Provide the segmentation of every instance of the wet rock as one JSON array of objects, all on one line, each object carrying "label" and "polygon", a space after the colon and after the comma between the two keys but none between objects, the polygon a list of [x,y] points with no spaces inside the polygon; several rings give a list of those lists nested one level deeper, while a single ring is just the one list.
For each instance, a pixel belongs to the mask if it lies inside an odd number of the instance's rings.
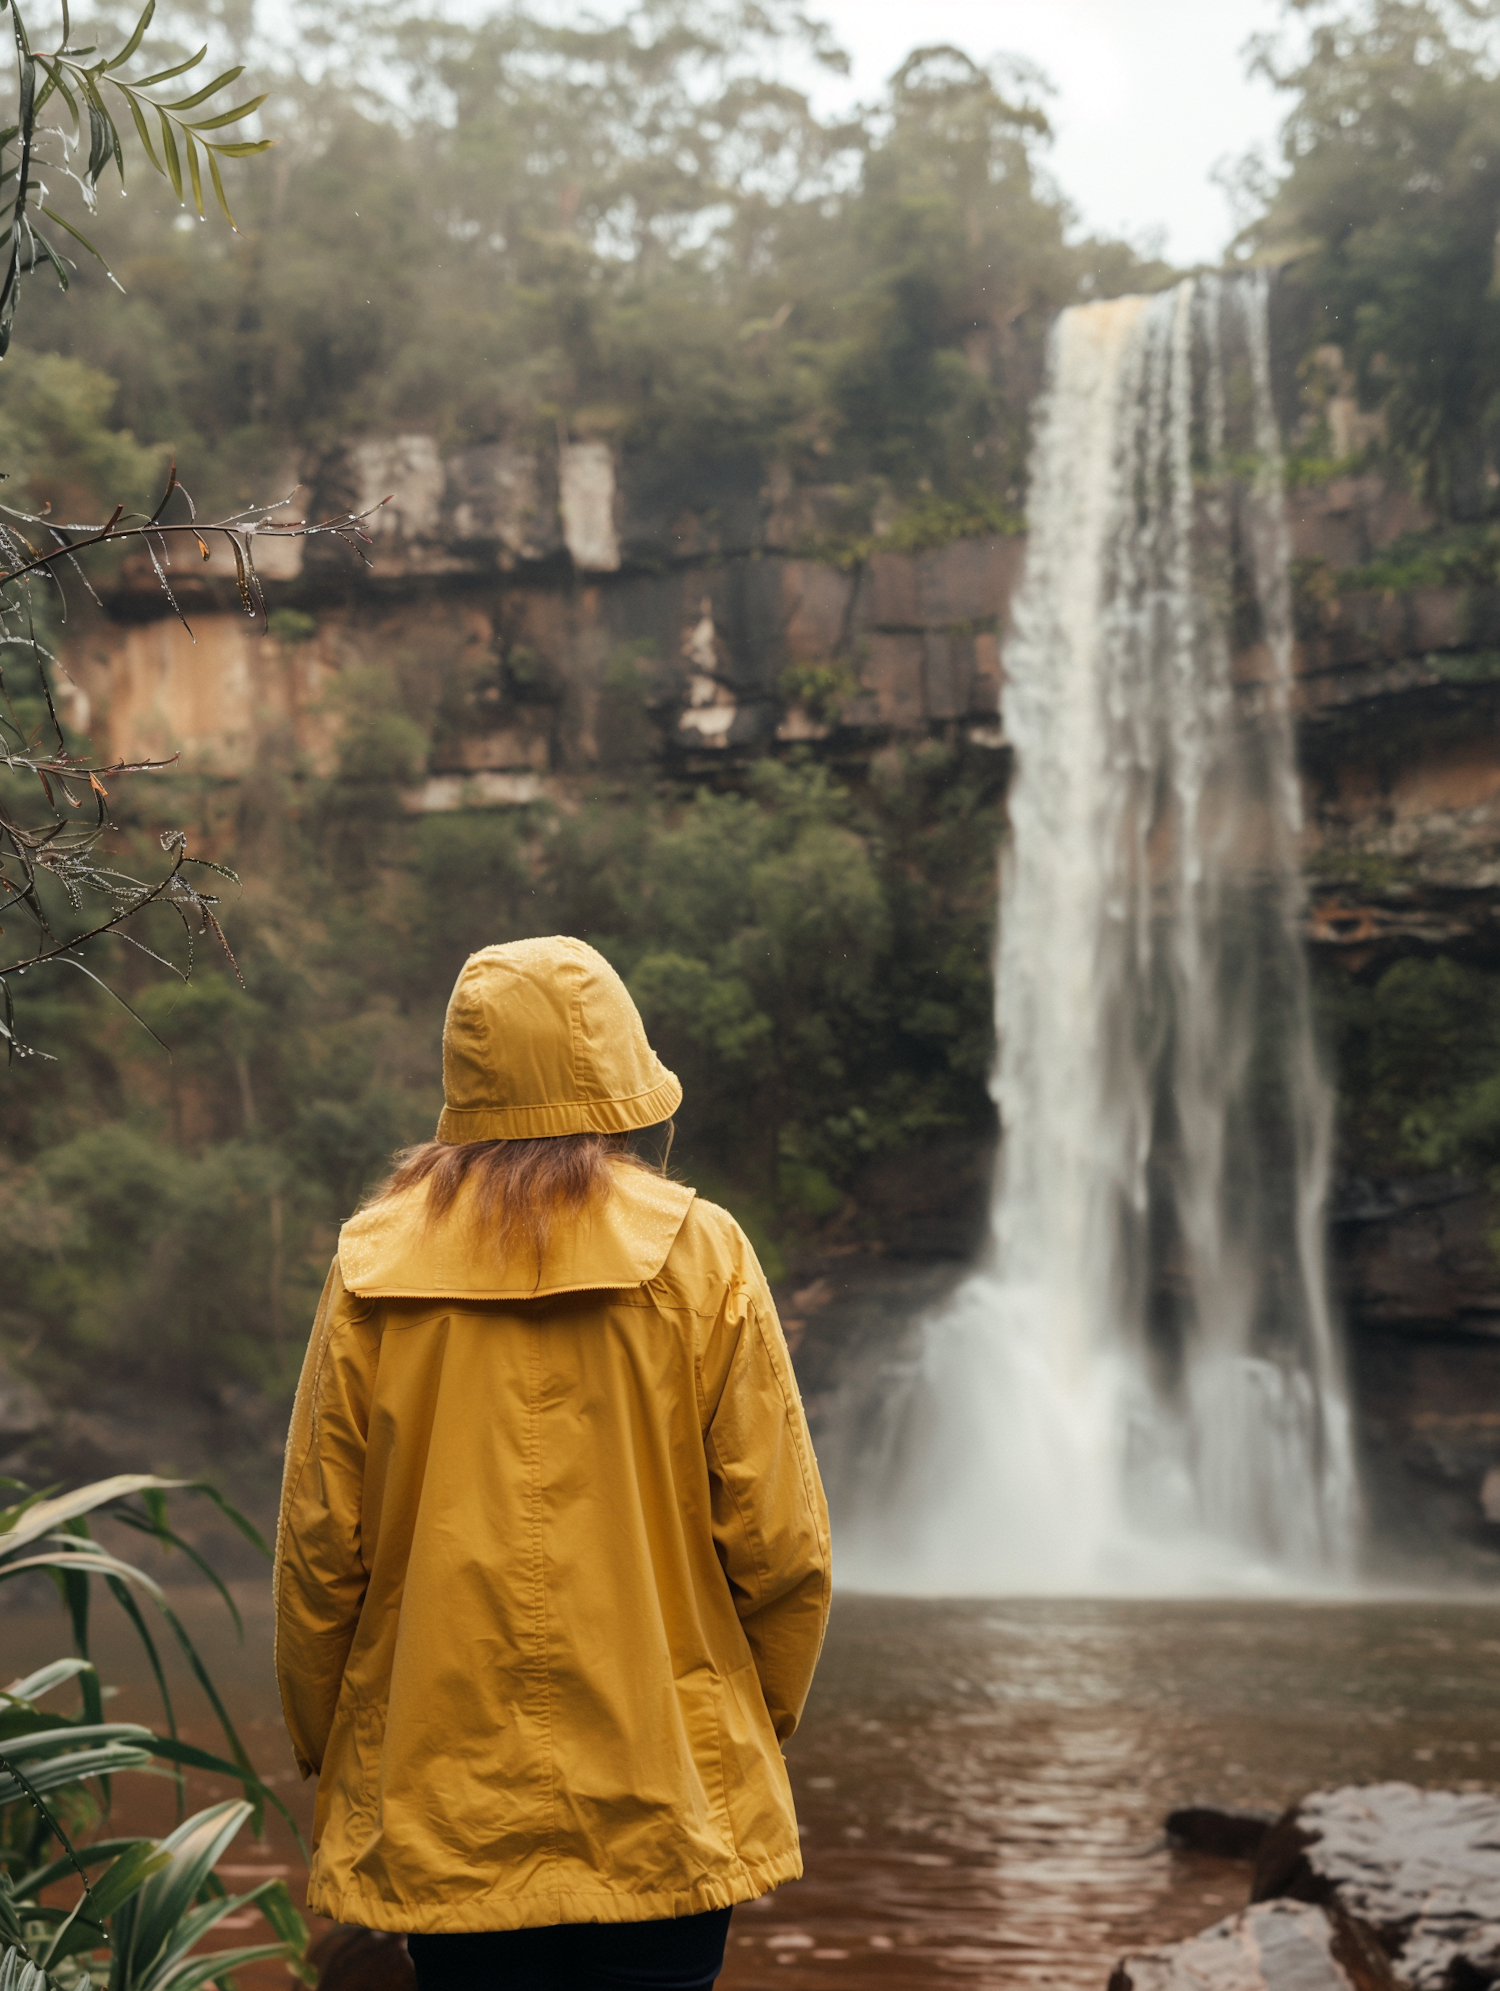
[{"label": "wet rock", "polygon": [[1279,1901],[1252,1907],[1185,1941],[1124,1956],[1109,1980],[1109,1991],[1398,1991],[1397,1982],[1380,1952],[1313,1905]]},{"label": "wet rock", "polygon": [[1253,1859],[1276,1819],[1275,1814],[1267,1811],[1196,1805],[1173,1810],[1164,1821],[1169,1840],[1184,1849],[1224,1858]]},{"label": "wet rock", "polygon": [[1401,1980],[1415,1991],[1479,1991],[1500,1981],[1500,1795],[1488,1792],[1423,1791],[1405,1783],[1392,1783],[1317,1791],[1287,1813],[1268,1835],[1257,1858],[1251,1899],[1281,1898],[1321,1904],[1371,1931],[1394,1961]]},{"label": "wet rock", "polygon": [[1344,1307],[1364,1328],[1500,1336],[1500,1280],[1490,1239],[1495,1219],[1487,1184],[1476,1178],[1447,1175],[1388,1179],[1351,1178],[1340,1185],[1330,1209],[1337,1280]]}]

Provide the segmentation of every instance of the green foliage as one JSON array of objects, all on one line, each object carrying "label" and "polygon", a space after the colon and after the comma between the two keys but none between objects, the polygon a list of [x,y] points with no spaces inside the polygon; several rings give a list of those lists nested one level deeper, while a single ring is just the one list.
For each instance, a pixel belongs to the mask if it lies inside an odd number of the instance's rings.
[{"label": "green foliage", "polygon": [[344,715],[339,737],[339,773],[346,782],[373,784],[407,783],[415,779],[425,763],[431,746],[428,736],[403,708],[396,682],[388,671],[365,667],[342,672],[334,695]]},{"label": "green foliage", "polygon": [[858,691],[857,679],[846,664],[837,660],[789,666],[782,674],[778,684],[781,694],[788,704],[799,706],[816,725],[831,726],[837,722],[845,707]]},{"label": "green foliage", "polygon": [[50,508],[51,515],[64,521],[93,516],[117,503],[149,509],[159,494],[165,470],[163,449],[139,445],[130,431],[112,427],[109,420],[119,384],[100,370],[55,354],[12,353],[0,373],[0,463],[10,468],[5,502],[31,510]]},{"label": "green foliage", "polygon": [[[1246,240],[1264,255],[1293,259],[1287,294],[1300,297],[1311,347],[1331,342],[1341,348],[1365,407],[1384,410],[1389,448],[1446,516],[1469,517],[1493,508],[1493,470],[1500,441],[1500,293],[1494,282],[1494,245],[1500,222],[1500,77],[1481,25],[1495,10],[1468,0],[1363,0],[1363,4],[1314,25],[1304,58],[1286,67],[1263,45],[1259,67],[1297,97],[1283,134],[1284,175]],[[1327,12],[1318,0],[1292,0],[1298,13]]]},{"label": "green foliage", "polygon": [[945,545],[959,539],[990,534],[1015,535],[1025,530],[1024,516],[1014,506],[970,485],[949,499],[926,494],[900,514],[879,541],[877,550],[917,552]]},{"label": "green foliage", "polygon": [[[0,1102],[0,1212],[12,1242],[3,1329],[35,1342],[30,1364],[54,1390],[106,1388],[108,1377],[246,1379],[272,1394],[289,1387],[339,1223],[398,1147],[430,1133],[439,1105],[442,1008],[462,958],[479,945],[533,933],[575,932],[599,945],[624,973],[686,1095],[674,1157],[686,1175],[752,1219],[762,1242],[787,1244],[841,1207],[867,1163],[949,1129],[986,1138],[997,793],[991,766],[939,747],[891,753],[857,786],[807,758],[762,761],[736,787],[682,794],[634,780],[558,806],[413,818],[393,800],[403,771],[273,788],[219,828],[253,882],[235,916],[245,991],[220,969],[127,993],[171,1050],[170,1062],[95,990],[56,996],[47,1024],[64,1056]],[[364,797],[354,816],[335,806],[347,788]]]},{"label": "green foliage", "polygon": [[1500,976],[1445,958],[1410,958],[1389,967],[1373,986],[1347,981],[1342,974],[1324,981],[1325,1010],[1338,1057],[1339,1085],[1351,1155],[1356,1165],[1388,1169],[1393,1162],[1417,1170],[1475,1172],[1500,1183]]},{"label": "green foliage", "polygon": [[[102,1960],[112,1991],[192,1991],[254,1961],[278,1959],[304,1977],[308,1932],[283,1882],[272,1880],[242,1896],[230,1896],[212,1871],[246,1821],[260,1826],[264,1799],[286,1810],[256,1777],[203,1664],[156,1582],[93,1538],[88,1517],[103,1514],[188,1554],[218,1588],[238,1626],[233,1601],[213,1570],[166,1523],[166,1494],[183,1484],[134,1473],[55,1495],[25,1494],[0,1512],[0,1582],[44,1571],[54,1579],[71,1618],[77,1652],[11,1683],[0,1701],[0,1991],[86,1991]],[[94,1828],[108,1808],[109,1779],[159,1761],[225,1775],[244,1784],[251,1797],[217,1804],[184,1820],[165,1839],[99,1839],[74,1847],[73,1834]],[[138,1632],[162,1694],[169,1732],[163,1736],[139,1724],[104,1722],[102,1688],[87,1651],[93,1579],[101,1579]],[[164,1675],[136,1595],[152,1602],[179,1642],[224,1728],[233,1761],[179,1741]],[[200,1955],[196,1947],[213,1928],[244,1909],[259,1909],[274,1940]],[[38,1705],[71,1681],[80,1689],[80,1712],[71,1718]],[[254,1527],[208,1488],[230,1520],[266,1552]],[[56,1886],[76,1881],[79,1891],[71,1908],[57,1905]]]},{"label": "green foliage", "polygon": [[[10,345],[22,278],[49,267],[63,290],[68,290],[70,262],[42,222],[62,231],[69,249],[76,242],[103,267],[105,261],[87,237],[51,205],[46,167],[76,182],[91,210],[105,170],[113,163],[124,185],[124,156],[115,111],[128,112],[141,148],[157,173],[169,179],[180,206],[190,192],[200,220],[204,215],[202,164],[207,164],[214,196],[232,227],[219,161],[247,157],[267,149],[271,140],[234,139],[219,135],[261,107],[265,93],[224,110],[209,102],[244,73],[238,64],[203,83],[194,81],[184,95],[160,94],[159,86],[188,77],[207,56],[206,44],[190,56],[132,79],[118,73],[139,53],[154,16],[157,0],[148,0],[127,37],[112,55],[101,54],[97,43],[74,43],[67,0],[63,0],[60,45],[48,52],[34,46],[16,0],[9,0],[18,75],[16,121],[0,133],[0,206],[5,256],[0,286],[0,357]],[[66,163],[87,127],[89,147],[81,175]],[[63,126],[49,126],[42,118],[50,102],[54,119],[67,119]]]},{"label": "green foliage", "polygon": [[293,646],[312,640],[317,635],[318,623],[316,616],[293,607],[283,606],[271,610],[267,617],[267,632],[282,645]]},{"label": "green foliage", "polygon": [[1014,519],[1024,475],[1026,423],[1051,314],[1076,297],[1163,279],[1120,246],[1069,242],[1066,209],[1037,171],[1047,131],[1034,79],[1014,67],[981,68],[951,49],[927,49],[905,63],[882,100],[855,118],[824,120],[782,77],[787,47],[813,38],[812,60],[840,62],[792,6],[652,0],[615,23],[558,25],[546,11],[516,7],[464,25],[397,7],[348,17],[341,65],[295,44],[276,94],[298,110],[278,155],[278,175],[232,182],[241,234],[229,244],[177,228],[172,206],[135,198],[111,222],[126,299],[85,269],[67,303],[37,299],[45,337],[111,374],[137,431],[172,438],[189,484],[204,503],[234,503],[349,434],[426,430],[446,449],[499,440],[547,446],[563,431],[603,437],[690,503],[757,486],[774,466],[803,483],[889,493],[923,544]]},{"label": "green foliage", "polygon": [[1421,587],[1494,586],[1500,579],[1500,524],[1472,524],[1443,526],[1427,532],[1404,535],[1388,543],[1367,565],[1343,570],[1336,576],[1340,591],[1363,589],[1400,592]]}]

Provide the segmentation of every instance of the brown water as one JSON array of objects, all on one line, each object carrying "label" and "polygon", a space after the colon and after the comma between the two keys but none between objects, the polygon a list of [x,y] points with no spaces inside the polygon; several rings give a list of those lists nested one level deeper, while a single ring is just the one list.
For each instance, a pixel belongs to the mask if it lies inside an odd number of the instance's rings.
[{"label": "brown water", "polygon": [[[805,1724],[788,1752],[804,1835],[807,1878],[735,1914],[723,1991],[834,1991],[834,1987],[913,1987],[930,1978],[984,1987],[1101,1987],[1123,1948],[1194,1931],[1243,1902],[1246,1867],[1168,1850],[1160,1824],[1169,1807],[1195,1799],[1277,1807],[1322,1782],[1402,1778],[1419,1783],[1500,1782],[1500,1605],[1419,1602],[1327,1605],[1109,1602],[941,1602],[841,1597]],[[280,1737],[269,1663],[269,1614],[263,1589],[244,1586],[248,1644],[234,1649],[204,1592],[180,1600],[234,1703],[252,1753],[305,1822],[312,1790],[297,1783]],[[60,1614],[0,1615],[0,1661],[11,1674],[65,1648]],[[110,1707],[119,1718],[155,1719],[143,1672],[117,1628],[100,1622],[103,1671],[123,1688]],[[274,1824],[264,1845],[236,1847],[225,1877],[243,1887],[273,1867],[299,1868],[289,1834]],[[118,1823],[164,1826],[171,1812],[168,1784],[122,1778]],[[212,1734],[195,1709],[188,1732],[207,1744]],[[199,1779],[192,1801],[229,1793]]]}]

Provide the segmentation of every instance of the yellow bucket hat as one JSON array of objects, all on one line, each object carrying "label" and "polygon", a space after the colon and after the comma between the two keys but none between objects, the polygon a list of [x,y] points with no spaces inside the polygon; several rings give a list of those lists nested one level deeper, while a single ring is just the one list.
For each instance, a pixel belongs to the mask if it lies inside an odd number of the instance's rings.
[{"label": "yellow bucket hat", "polygon": [[558,1136],[583,1132],[620,1133],[657,1124],[670,1117],[682,1100],[681,1085],[651,1049],[638,1010],[616,971],[597,951],[575,938],[549,937],[489,946],[468,957],[448,1004],[443,1037],[444,1106],[436,1138],[451,1143]]}]

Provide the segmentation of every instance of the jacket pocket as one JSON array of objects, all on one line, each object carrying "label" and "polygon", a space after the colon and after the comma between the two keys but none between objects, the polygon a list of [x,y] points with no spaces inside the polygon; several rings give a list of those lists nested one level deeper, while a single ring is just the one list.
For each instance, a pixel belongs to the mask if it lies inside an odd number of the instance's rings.
[{"label": "jacket pocket", "polygon": [[796,1849],[798,1837],[795,1809],[784,1758],[769,1716],[760,1682],[753,1665],[733,1669],[721,1682],[721,1749],[727,1801],[736,1848],[742,1858],[754,1864]]},{"label": "jacket pocket", "polygon": [[685,1729],[705,1801],[706,1822],[710,1834],[720,1841],[723,1850],[738,1861],[740,1854],[726,1785],[723,1709],[724,1682],[712,1668],[704,1666],[678,1678],[676,1685]]}]

